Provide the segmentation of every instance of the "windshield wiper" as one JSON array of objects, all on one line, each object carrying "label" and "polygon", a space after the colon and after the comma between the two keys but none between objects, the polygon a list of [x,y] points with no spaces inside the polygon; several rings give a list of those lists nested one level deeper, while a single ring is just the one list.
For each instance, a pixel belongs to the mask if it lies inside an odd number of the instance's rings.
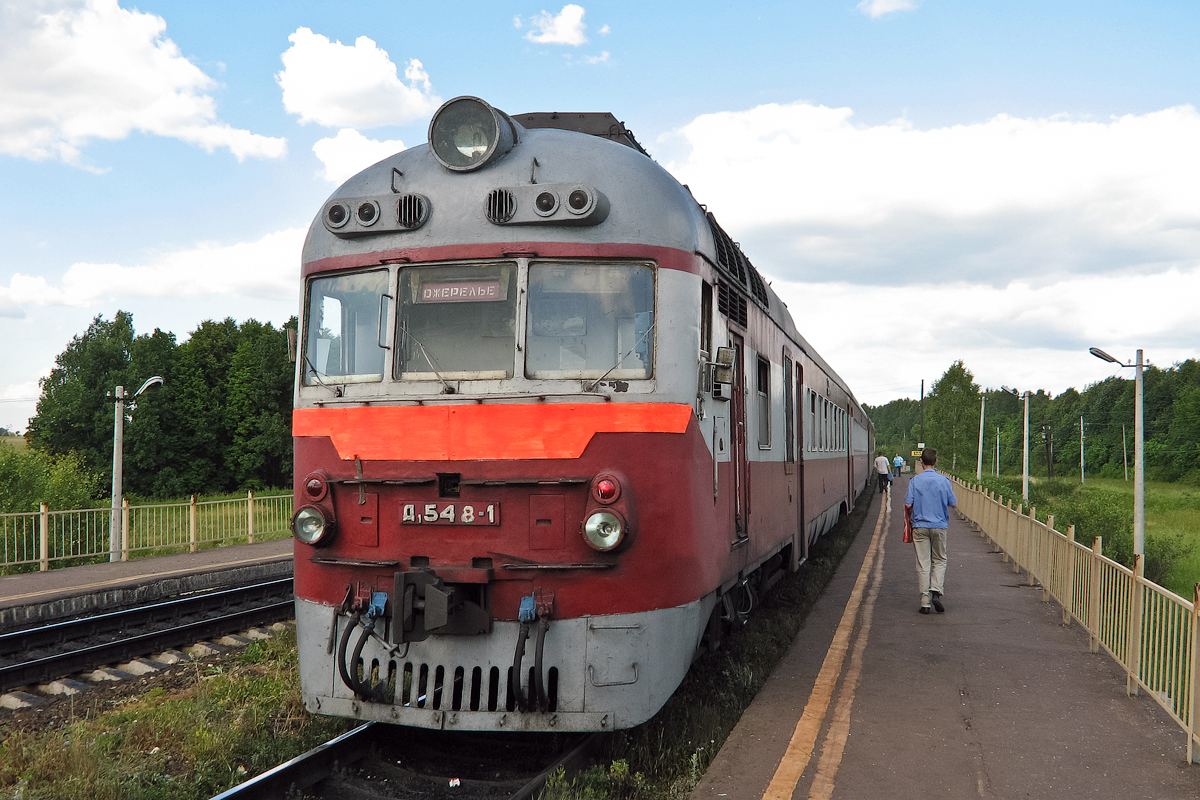
[{"label": "windshield wiper", "polygon": [[321,379],[320,374],[315,366],[308,357],[307,354],[303,354],[303,359],[309,370],[311,375],[316,379],[317,383],[334,391],[335,396],[341,397],[343,393],[343,387],[330,385]]},{"label": "windshield wiper", "polygon": [[637,350],[637,349],[655,327],[657,323],[656,319],[647,329],[642,335],[626,353],[618,357],[617,362],[592,383],[590,387],[585,387],[584,391],[589,392],[594,392],[600,383],[626,359]]},{"label": "windshield wiper", "polygon": [[444,393],[449,394],[453,394],[457,391],[447,383],[438,367],[432,355],[421,341],[411,334],[406,327],[401,327],[401,331],[404,337],[412,340],[418,347],[429,365],[444,388]]}]

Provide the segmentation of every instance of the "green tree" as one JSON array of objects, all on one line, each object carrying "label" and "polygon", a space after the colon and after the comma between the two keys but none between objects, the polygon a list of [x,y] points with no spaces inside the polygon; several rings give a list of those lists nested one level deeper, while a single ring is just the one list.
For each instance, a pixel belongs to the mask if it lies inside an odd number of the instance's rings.
[{"label": "green tree", "polygon": [[291,431],[293,368],[288,358],[286,327],[294,325],[294,321],[279,329],[250,320],[240,327],[241,340],[232,358],[227,387],[226,423],[233,437],[226,454],[226,465],[237,484],[245,489],[288,485],[292,469],[292,444]]},{"label": "green tree", "polygon": [[956,469],[959,458],[974,460],[977,453],[977,440],[980,400],[980,392],[971,372],[967,370],[962,359],[954,362],[934,385],[926,399],[926,428],[927,444],[937,449],[940,463],[950,470]]}]

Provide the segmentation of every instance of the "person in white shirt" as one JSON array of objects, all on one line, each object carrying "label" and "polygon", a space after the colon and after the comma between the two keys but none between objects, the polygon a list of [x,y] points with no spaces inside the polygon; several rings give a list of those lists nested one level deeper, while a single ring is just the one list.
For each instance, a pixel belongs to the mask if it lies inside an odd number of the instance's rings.
[{"label": "person in white shirt", "polygon": [[878,484],[880,493],[887,491],[890,486],[891,470],[891,465],[889,461],[881,450],[873,463],[878,474]]}]

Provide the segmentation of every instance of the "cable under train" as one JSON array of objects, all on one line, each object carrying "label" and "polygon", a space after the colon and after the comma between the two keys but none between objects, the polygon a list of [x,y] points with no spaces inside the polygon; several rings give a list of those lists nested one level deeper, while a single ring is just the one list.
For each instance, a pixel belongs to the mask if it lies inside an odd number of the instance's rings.
[{"label": "cable under train", "polygon": [[349,179],[324,203],[305,241],[294,417],[296,614],[303,701],[315,713],[433,728],[504,731],[602,731],[633,727],[655,715],[695,660],[779,576],[804,562],[811,544],[851,507],[869,479],[873,426],[846,385],[798,333],[788,310],[714,218],[609,113],[508,115],[474,96],[447,101],[432,118],[427,143],[393,155]]}]

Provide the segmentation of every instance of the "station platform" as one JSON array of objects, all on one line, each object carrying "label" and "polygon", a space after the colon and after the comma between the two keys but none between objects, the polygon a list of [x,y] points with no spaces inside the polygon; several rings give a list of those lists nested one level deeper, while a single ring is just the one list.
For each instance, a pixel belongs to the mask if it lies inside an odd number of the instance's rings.
[{"label": "station platform", "polygon": [[1187,765],[1185,733],[1149,696],[1127,697],[1125,673],[1106,653],[1089,653],[1087,632],[1077,625],[1063,626],[1060,606],[1043,598],[986,540],[951,513],[944,614],[920,615],[912,545],[902,543],[905,475],[895,481],[889,494],[876,494],[865,525],[792,645],[708,769],[689,800],[753,800],[898,798],[1200,798],[1200,765]]},{"label": "station platform", "polygon": [[186,553],[62,568],[0,577],[0,631],[153,602],[184,592],[212,590],[256,583],[292,576],[293,540],[290,536],[256,543],[226,546]]}]

